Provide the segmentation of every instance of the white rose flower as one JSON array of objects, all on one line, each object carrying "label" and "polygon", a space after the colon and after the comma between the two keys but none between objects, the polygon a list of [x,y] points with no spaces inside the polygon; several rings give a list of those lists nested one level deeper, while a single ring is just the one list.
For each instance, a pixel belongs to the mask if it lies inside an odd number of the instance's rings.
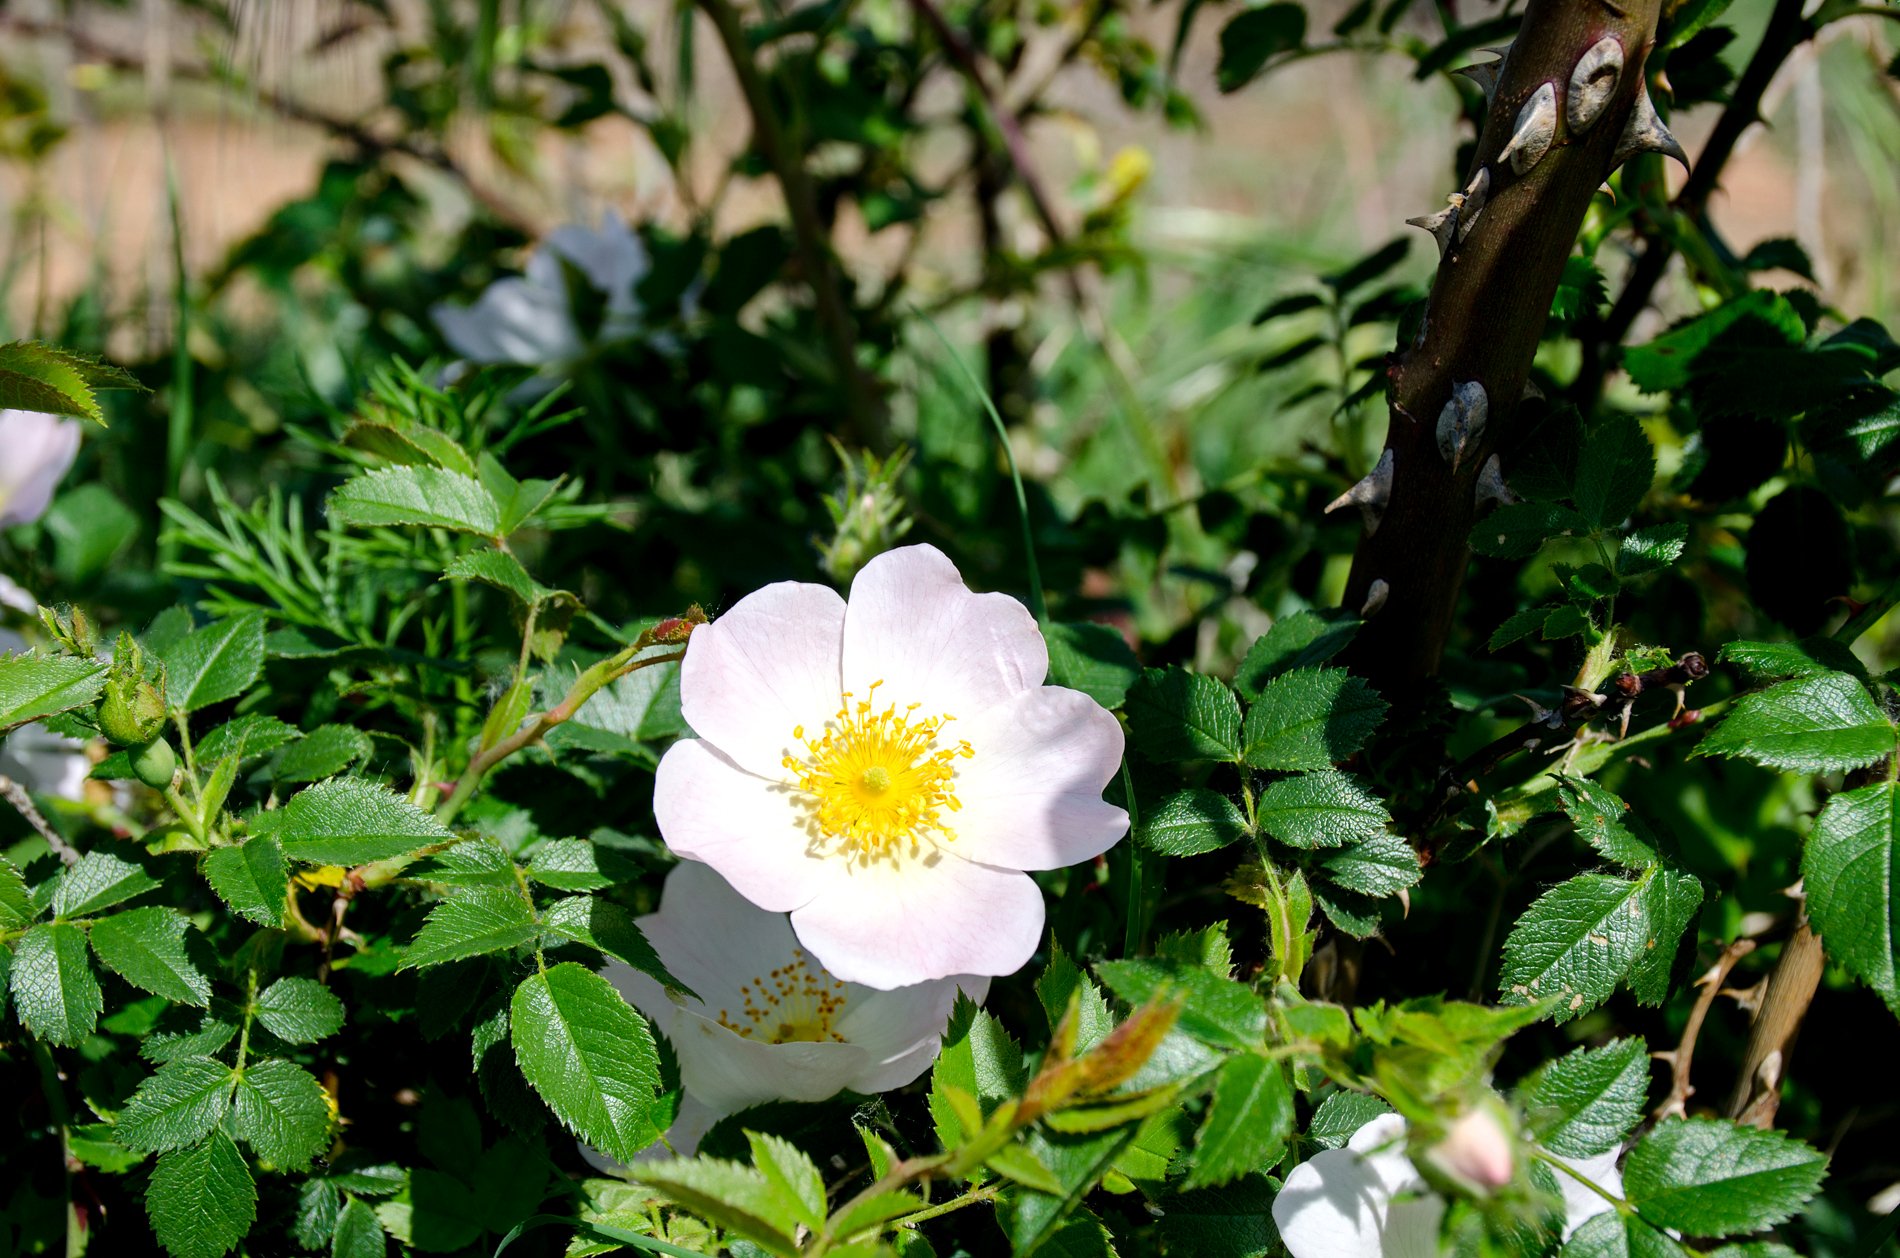
[{"label": "white rose flower", "polygon": [[[497,280],[469,307],[440,303],[431,312],[447,343],[466,360],[484,364],[504,363],[540,367],[556,366],[582,357],[593,342],[612,342],[635,334],[642,324],[642,308],[634,289],[651,268],[646,245],[618,215],[610,213],[599,230],[573,224],[552,230],[528,262],[525,275]],[[562,260],[572,264],[605,299],[601,324],[592,341],[577,324]]]},{"label": "white rose flower", "polygon": [[[0,776],[8,777],[36,794],[74,800],[80,799],[91,767],[83,743],[55,734],[34,723],[0,737]],[[29,648],[25,639],[11,631],[0,628],[0,656],[26,652]],[[7,592],[0,588],[0,600]]]},{"label": "white rose flower", "polygon": [[47,508],[58,485],[75,459],[81,437],[79,421],[39,412],[16,410],[0,410],[0,529],[37,520]]},{"label": "white rose flower", "polygon": [[[1447,1203],[1429,1187],[1405,1153],[1407,1122],[1397,1114],[1384,1114],[1358,1129],[1343,1148],[1321,1151],[1289,1173],[1272,1207],[1273,1219],[1292,1258],[1432,1258],[1439,1253],[1439,1231]],[[1612,1208],[1610,1203],[1571,1176],[1557,1172],[1565,1213],[1562,1236],[1566,1241],[1586,1220]],[[1621,1179],[1616,1167],[1618,1149],[1593,1158],[1560,1161],[1613,1195],[1621,1194]]]},{"label": "white rose flower", "polygon": [[[934,1060],[959,986],[957,980],[941,980],[886,992],[838,981],[801,949],[784,915],[756,908],[707,866],[686,861],[668,873],[658,912],[638,921],[664,965],[699,997],[670,997],[658,982],[618,961],[610,963],[604,974],[673,1043],[686,1096],[668,1138],[676,1150],[688,1154],[718,1118],[772,1100],[819,1101],[846,1090],[869,1094],[904,1086],[922,1074]],[[961,985],[978,1000],[987,992],[987,980],[965,978]]]},{"label": "white rose flower", "polygon": [[919,544],[873,558],[854,579],[849,604],[824,586],[791,582],[765,586],[693,634],[681,671],[682,712],[699,737],[670,747],[658,769],[654,807],[661,833],[675,854],[712,865],[745,897],[767,911],[788,912],[801,945],[839,979],[885,990],[961,974],[1007,975],[1029,961],[1042,935],[1045,904],[1027,870],[1060,868],[1095,858],[1127,832],[1127,814],[1100,797],[1121,763],[1124,736],[1116,719],[1083,693],[1043,684],[1047,648],[1028,610],[1005,594],[973,594],[941,551]]}]

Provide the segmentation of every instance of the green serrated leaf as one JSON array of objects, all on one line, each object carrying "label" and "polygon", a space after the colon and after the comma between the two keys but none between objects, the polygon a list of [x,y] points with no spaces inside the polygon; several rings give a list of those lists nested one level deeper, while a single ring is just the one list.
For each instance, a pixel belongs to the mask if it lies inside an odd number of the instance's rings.
[{"label": "green serrated leaf", "polygon": [[1598,1156],[1619,1145],[1641,1117],[1649,1080],[1649,1060],[1646,1046],[1640,1037],[1614,1040],[1598,1049],[1581,1048],[1540,1068],[1520,1086],[1518,1097],[1536,1141],[1551,1152],[1573,1160]]},{"label": "green serrated leaf", "polygon": [[1234,693],[1216,679],[1177,668],[1147,670],[1129,688],[1126,705],[1131,736],[1142,753],[1157,761],[1234,760],[1240,755],[1241,715]]},{"label": "green serrated leaf", "polygon": [[471,477],[439,468],[420,466],[402,466],[364,472],[342,485],[329,499],[328,510],[332,521],[346,527],[420,526],[473,533],[492,538],[502,535],[500,507],[487,488]]},{"label": "green serrated leaf", "polygon": [[1258,1048],[1265,1034],[1269,1016],[1263,999],[1251,988],[1196,965],[1156,958],[1103,961],[1094,968],[1103,981],[1120,999],[1137,1006],[1159,998],[1181,1000],[1182,1006],[1178,1024],[1182,1031],[1214,1047],[1244,1050]]},{"label": "green serrated leaf", "polygon": [[646,1023],[604,978],[574,963],[563,963],[529,976],[517,987],[511,1003],[510,1024],[517,1063],[529,1083],[567,1127],[605,1154],[626,1164],[661,1135],[649,1116],[660,1083],[658,1055]]},{"label": "green serrated leaf", "polygon": [[1279,1160],[1293,1125],[1293,1093],[1280,1063],[1248,1052],[1231,1058],[1219,1068],[1208,1112],[1196,1140],[1193,1165],[1183,1185],[1190,1190],[1229,1182],[1245,1174],[1266,1170]]},{"label": "green serrated leaf", "polygon": [[[1021,1049],[999,1022],[959,991],[932,1074],[928,1105],[940,1140],[946,1149],[956,1148],[975,1133],[967,1119],[987,1117],[1003,1100],[1019,1095],[1028,1080]],[[970,1103],[975,1112],[967,1117],[958,1104],[959,1095]]]},{"label": "green serrated leaf", "polygon": [[1678,561],[1686,548],[1688,526],[1679,522],[1634,529],[1620,540],[1616,562],[1618,575],[1627,579],[1667,569]]},{"label": "green serrated leaf", "polygon": [[1515,613],[1494,631],[1487,642],[1487,649],[1494,652],[1513,643],[1540,633],[1552,611],[1550,606],[1533,606]]},{"label": "green serrated leaf", "polygon": [[187,953],[185,941],[190,922],[178,911],[168,907],[147,907],[128,910],[96,921],[89,930],[92,948],[101,963],[136,987],[178,1003],[205,1008],[210,1002],[211,981]]},{"label": "green serrated leaf", "polygon": [[1391,896],[1416,884],[1424,876],[1416,852],[1403,837],[1381,830],[1338,850],[1325,852],[1317,867],[1331,883],[1353,893],[1375,899]]},{"label": "green serrated leaf", "polygon": [[540,929],[532,906],[516,888],[475,887],[456,891],[436,906],[406,953],[401,968],[413,969],[511,949],[531,941]]},{"label": "green serrated leaf", "polygon": [[1530,501],[1501,506],[1473,525],[1470,541],[1473,551],[1481,555],[1499,558],[1525,558],[1536,553],[1549,540],[1560,537],[1582,536],[1590,532],[1591,522],[1577,511],[1556,503]]},{"label": "green serrated leaf", "polygon": [[349,1197],[338,1213],[334,1227],[330,1252],[331,1258],[387,1258],[387,1239],[384,1229],[373,1208],[361,1200]]},{"label": "green serrated leaf", "polygon": [[1883,997],[1890,1007],[1900,1012],[1900,841],[1900,793],[1891,781],[1832,795],[1818,815],[1803,851],[1802,872],[1808,912],[1825,941],[1827,953]]},{"label": "green serrated leaf", "polygon": [[1077,1010],[1077,1026],[1074,1053],[1084,1052],[1098,1043],[1113,1029],[1113,1020],[1106,1001],[1101,992],[1057,942],[1052,942],[1050,962],[1036,981],[1035,988],[1052,1033],[1067,1013],[1073,1000]]},{"label": "green serrated leaf", "polygon": [[248,1065],[238,1080],[234,1101],[234,1135],[249,1145],[260,1161],[280,1170],[301,1169],[328,1145],[331,1121],[328,1100],[320,1084],[308,1071],[286,1060],[274,1058]]},{"label": "green serrated leaf", "polygon": [[1354,1133],[1366,1124],[1383,1115],[1392,1112],[1391,1106],[1374,1096],[1354,1091],[1338,1091],[1328,1096],[1315,1111],[1305,1133],[1306,1137],[1322,1148],[1342,1148]]},{"label": "green serrated leaf", "polygon": [[297,977],[280,978],[258,994],[257,1019],[274,1035],[289,1044],[312,1043],[334,1034],[342,1027],[345,1017],[345,1006],[329,989],[314,980]]},{"label": "green serrated leaf", "polygon": [[1795,642],[1735,641],[1724,644],[1719,654],[1720,661],[1737,665],[1759,676],[1772,679],[1809,677],[1829,673],[1844,673],[1865,682],[1867,676],[1865,667],[1847,646],[1830,638],[1812,637]]},{"label": "green serrated leaf", "polygon": [[1246,822],[1237,805],[1225,795],[1202,788],[1190,788],[1172,794],[1155,807],[1144,812],[1133,834],[1137,842],[1152,850],[1175,856],[1195,855],[1216,850],[1234,842],[1246,834]]},{"label": "green serrated leaf", "polygon": [[1800,677],[1742,697],[1721,724],[1695,748],[1694,754],[1736,756],[1770,768],[1806,773],[1836,772],[1863,767],[1895,752],[1894,725],[1855,677],[1839,672]]},{"label": "green serrated leaf", "polygon": [[204,1142],[159,1157],[146,1192],[146,1203],[156,1237],[173,1258],[219,1258],[238,1244],[255,1222],[257,1197],[255,1183],[236,1146],[223,1131],[214,1129]]},{"label": "green serrated leaf", "polygon": [[822,1177],[813,1161],[794,1145],[779,1137],[748,1130],[744,1133],[752,1154],[753,1165],[763,1176],[767,1184],[789,1204],[791,1219],[813,1229],[822,1225],[825,1217],[826,1194]]},{"label": "green serrated leaf", "polygon": [[446,579],[482,582],[511,594],[524,606],[532,606],[546,593],[529,575],[518,559],[506,551],[486,549],[456,555],[443,571]]},{"label": "green serrated leaf", "polygon": [[8,981],[16,1013],[29,1032],[53,1045],[74,1046],[91,1033],[103,1008],[103,995],[88,960],[86,934],[82,928],[60,922],[33,926],[14,945]]},{"label": "green serrated leaf", "polygon": [[1612,1210],[1595,1216],[1585,1222],[1562,1248],[1559,1258],[1687,1258],[1688,1252],[1668,1236],[1647,1224],[1637,1216]]},{"label": "green serrated leaf", "polygon": [[196,756],[201,763],[214,763],[235,755],[241,763],[260,758],[301,738],[303,733],[292,725],[276,717],[259,713],[251,713],[232,719],[209,732],[197,743]]},{"label": "green serrated leaf", "polygon": [[165,665],[169,705],[190,712],[240,696],[260,677],[264,660],[264,616],[259,612],[225,618],[194,630],[170,645],[160,656]]},{"label": "green serrated leaf", "polygon": [[1600,527],[1618,524],[1634,511],[1648,491],[1655,477],[1655,459],[1652,445],[1637,419],[1627,416],[1615,416],[1596,423],[1586,433],[1576,475],[1573,498],[1578,511],[1590,525]]},{"label": "green serrated leaf", "polygon": [[1658,863],[1660,857],[1651,843],[1637,836],[1626,823],[1628,805],[1605,788],[1589,779],[1560,778],[1559,794],[1565,812],[1581,836],[1605,859],[1635,870],[1646,869]]},{"label": "green serrated leaf", "polygon": [[1235,675],[1235,688],[1246,700],[1253,701],[1272,678],[1291,669],[1316,667],[1331,659],[1353,641],[1363,624],[1358,618],[1345,615],[1323,616],[1313,611],[1302,611],[1279,618],[1249,649]]},{"label": "green serrated leaf", "polygon": [[0,856],[0,929],[19,929],[31,923],[38,915],[32,896],[20,871],[9,861]]},{"label": "green serrated leaf", "polygon": [[1653,874],[1632,880],[1605,874],[1582,874],[1544,892],[1519,918],[1505,944],[1499,982],[1507,1004],[1531,1004],[1554,999],[1554,1016],[1561,1022],[1602,1004],[1637,962],[1650,938],[1643,896],[1654,880]]},{"label": "green serrated leaf", "polygon": [[115,1131],[116,1139],[129,1148],[146,1152],[162,1152],[197,1143],[222,1122],[229,1108],[236,1080],[232,1068],[208,1055],[191,1055],[171,1060],[142,1082],[119,1115]]},{"label": "green serrated leaf", "polygon": [[84,917],[136,897],[159,886],[158,881],[149,874],[142,865],[105,849],[85,853],[78,862],[63,871],[53,891],[51,907],[56,920]]},{"label": "green serrated leaf", "polygon": [[617,903],[588,896],[572,896],[555,902],[544,914],[542,926],[552,939],[584,944],[623,962],[665,986],[691,996],[696,994],[668,970],[631,915]]},{"label": "green serrated leaf", "polygon": [[1048,683],[1080,691],[1110,710],[1123,706],[1128,690],[1140,674],[1140,663],[1120,633],[1108,625],[1085,622],[1061,622],[1042,626],[1049,653]]},{"label": "green serrated leaf", "polygon": [[0,654],[0,734],[37,719],[83,707],[93,702],[103,688],[108,670],[94,660],[63,656],[11,655]]},{"label": "green serrated leaf", "polygon": [[1383,834],[1390,817],[1380,800],[1349,775],[1329,769],[1269,783],[1258,795],[1255,814],[1260,827],[1281,842],[1301,848],[1335,847]]},{"label": "green serrated leaf", "polygon": [[585,839],[569,838],[544,841],[535,848],[528,864],[528,876],[542,885],[565,891],[592,891],[605,889],[630,878],[635,873],[625,860]]},{"label": "green serrated leaf", "polygon": [[278,839],[287,859],[323,864],[355,865],[413,853],[424,847],[451,841],[454,836],[429,814],[377,782],[361,778],[339,778],[307,788],[293,797],[285,807],[267,815],[253,829],[269,824],[269,832]]},{"label": "green serrated leaf", "polygon": [[1358,752],[1383,718],[1388,704],[1363,681],[1341,669],[1299,669],[1270,679],[1247,714],[1244,733],[1246,762],[1259,768],[1281,770],[1324,770]]},{"label": "green serrated leaf", "polygon": [[240,845],[215,849],[206,856],[203,869],[208,883],[233,912],[260,925],[276,927],[282,920],[287,902],[288,886],[287,868],[281,846],[274,836],[254,836]]},{"label": "green serrated leaf", "polygon": [[799,1252],[794,1236],[798,1223],[798,1203],[756,1169],[734,1162],[705,1157],[642,1162],[630,1168],[631,1177],[655,1188],[696,1215],[714,1223],[776,1255],[789,1257]]},{"label": "green serrated leaf", "polygon": [[1826,1157],[1809,1146],[1782,1133],[1715,1119],[1690,1118],[1666,1121],[1655,1128],[1628,1154],[1623,1173],[1625,1196],[1649,1224],[1697,1237],[1717,1237],[1760,1230],[1791,1218],[1815,1193],[1826,1172]]},{"label": "green serrated leaf", "polygon": [[373,745],[369,735],[351,726],[324,725],[310,731],[278,755],[271,769],[272,778],[279,783],[302,783],[315,782],[335,776],[372,755]]}]

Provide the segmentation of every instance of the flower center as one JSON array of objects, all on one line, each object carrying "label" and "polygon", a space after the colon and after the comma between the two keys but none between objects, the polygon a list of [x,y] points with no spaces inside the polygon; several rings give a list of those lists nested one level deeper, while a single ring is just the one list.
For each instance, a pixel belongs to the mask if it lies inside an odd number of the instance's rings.
[{"label": "flower center", "polygon": [[736,1017],[723,1008],[717,1014],[719,1024],[745,1038],[773,1044],[792,1042],[845,1042],[832,1023],[841,1015],[846,1003],[845,985],[811,962],[802,949],[794,948],[791,961],[740,986],[741,1007]]},{"label": "flower center", "polygon": [[951,717],[916,717],[916,703],[901,712],[893,705],[877,708],[874,683],[867,698],[854,702],[851,695],[819,738],[809,739],[802,725],[792,735],[807,747],[804,757],[788,756],[783,763],[810,812],[811,822],[822,838],[836,842],[847,857],[866,862],[878,857],[919,852],[925,840],[954,838],[944,816],[961,808],[955,792],[955,761],[975,754],[967,741],[939,748],[938,734]]}]

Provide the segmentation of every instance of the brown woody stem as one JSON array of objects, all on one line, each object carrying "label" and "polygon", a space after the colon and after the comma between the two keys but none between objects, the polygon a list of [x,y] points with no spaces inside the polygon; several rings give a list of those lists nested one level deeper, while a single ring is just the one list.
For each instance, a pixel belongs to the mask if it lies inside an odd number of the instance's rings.
[{"label": "brown woody stem", "polygon": [[[1449,636],[1469,555],[1467,540],[1477,514],[1476,487],[1480,470],[1510,426],[1549,312],[1552,297],[1590,201],[1609,172],[1620,135],[1645,83],[1642,68],[1655,33],[1660,0],[1641,0],[1625,9],[1597,0],[1532,0],[1494,93],[1466,183],[1482,169],[1489,170],[1489,196],[1481,215],[1461,241],[1455,232],[1444,250],[1420,335],[1388,362],[1390,418],[1386,447],[1394,459],[1390,496],[1378,528],[1359,543],[1344,604],[1360,609],[1375,580],[1386,582],[1386,599],[1353,645],[1352,660],[1372,680],[1400,690],[1436,671]],[[1547,155],[1519,175],[1501,158],[1522,109],[1545,83],[1565,94],[1574,68],[1589,48],[1613,35],[1625,49],[1625,64],[1609,101],[1584,135],[1569,134],[1560,100],[1557,132]],[[1488,421],[1452,467],[1437,448],[1437,420],[1457,384],[1481,383],[1488,400]]]},{"label": "brown woody stem", "polygon": [[815,317],[831,358],[855,440],[880,453],[889,452],[882,405],[871,380],[857,361],[857,330],[844,296],[842,278],[831,251],[829,235],[821,219],[815,188],[801,153],[781,123],[780,111],[761,72],[738,9],[728,0],[696,0],[717,31],[752,118],[754,143],[778,182],[785,201],[798,262],[811,293]]},{"label": "brown woody stem", "polygon": [[1821,942],[1803,913],[1768,982],[1767,991],[1753,1021],[1741,1071],[1727,1108],[1730,1118],[1765,1129],[1773,1125],[1794,1046],[1804,1016],[1818,988],[1825,963]]},{"label": "brown woody stem", "polygon": [[1676,1049],[1669,1052],[1651,1054],[1655,1058],[1668,1063],[1671,1070],[1671,1087],[1669,1093],[1653,1112],[1655,1120],[1686,1116],[1686,1101],[1694,1092],[1691,1075],[1694,1051],[1707,1015],[1733,967],[1756,948],[1756,940],[1744,937],[1728,944],[1714,966],[1697,981],[1701,989],[1685,1025]]}]

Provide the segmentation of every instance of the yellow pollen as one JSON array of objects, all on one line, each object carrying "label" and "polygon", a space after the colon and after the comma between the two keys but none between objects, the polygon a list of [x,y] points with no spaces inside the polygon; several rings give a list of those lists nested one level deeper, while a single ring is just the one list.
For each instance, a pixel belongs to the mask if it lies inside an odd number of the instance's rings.
[{"label": "yellow pollen", "polygon": [[805,756],[788,756],[783,761],[821,839],[836,842],[846,858],[867,862],[878,857],[920,852],[925,840],[954,839],[944,815],[961,809],[955,791],[955,761],[975,754],[967,742],[938,747],[938,734],[951,717],[916,717],[917,703],[900,712],[894,704],[878,709],[874,698],[879,681],[862,701],[846,694],[846,703],[817,739],[807,739],[803,726],[794,729],[794,738],[806,744]]},{"label": "yellow pollen", "polygon": [[740,1008],[736,1016],[724,1008],[716,1013],[719,1024],[745,1038],[768,1043],[807,1042],[845,1042],[832,1026],[846,1005],[845,985],[811,962],[802,949],[794,948],[790,962],[740,986]]}]

